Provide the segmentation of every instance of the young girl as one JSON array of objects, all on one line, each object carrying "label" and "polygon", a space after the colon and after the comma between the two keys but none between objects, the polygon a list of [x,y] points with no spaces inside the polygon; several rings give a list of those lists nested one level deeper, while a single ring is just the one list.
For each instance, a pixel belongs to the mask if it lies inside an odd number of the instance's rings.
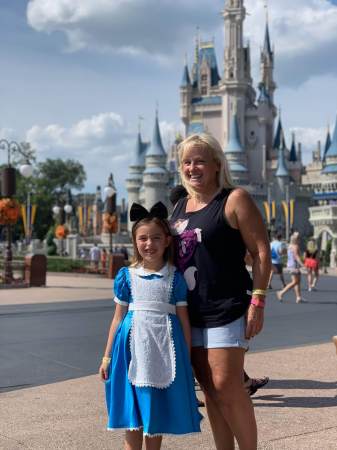
[{"label": "young girl", "polygon": [[166,221],[167,215],[167,208],[160,201],[148,211],[138,204],[133,204],[130,211],[130,220],[135,222],[132,231],[135,261],[129,268],[121,268],[116,277],[114,287],[116,307],[109,334],[104,356],[99,371],[102,379],[106,381],[106,397],[108,413],[108,429],[126,428],[125,450],[138,450],[142,448],[143,434],[147,450],[156,450],[161,448],[162,434],[184,434],[200,431],[201,416],[198,411],[189,357],[190,335],[186,298],[187,288],[183,277],[172,264],[173,256],[170,230]]}]

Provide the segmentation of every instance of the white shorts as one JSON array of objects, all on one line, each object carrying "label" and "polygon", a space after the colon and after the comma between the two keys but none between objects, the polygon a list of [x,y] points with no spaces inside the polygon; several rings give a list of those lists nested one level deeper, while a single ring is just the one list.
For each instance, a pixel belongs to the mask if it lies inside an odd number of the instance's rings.
[{"label": "white shorts", "polygon": [[245,337],[245,333],[246,323],[245,316],[243,316],[238,319],[226,325],[213,328],[201,328],[193,327],[191,328],[192,342],[192,347],[215,348],[232,348],[230,347],[248,349],[249,342]]}]

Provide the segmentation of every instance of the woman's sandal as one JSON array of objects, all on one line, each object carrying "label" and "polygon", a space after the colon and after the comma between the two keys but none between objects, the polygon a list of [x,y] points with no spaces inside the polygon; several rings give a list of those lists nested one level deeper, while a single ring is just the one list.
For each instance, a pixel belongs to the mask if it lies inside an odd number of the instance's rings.
[{"label": "woman's sandal", "polygon": [[248,381],[250,381],[249,385],[245,385],[247,392],[250,396],[254,395],[257,391],[259,389],[266,385],[269,381],[269,377],[263,377],[265,378],[256,379],[252,378]]}]

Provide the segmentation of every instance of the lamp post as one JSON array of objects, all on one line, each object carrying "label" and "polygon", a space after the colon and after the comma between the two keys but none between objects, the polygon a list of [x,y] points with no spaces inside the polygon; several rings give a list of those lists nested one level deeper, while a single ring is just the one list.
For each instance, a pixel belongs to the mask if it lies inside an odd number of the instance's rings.
[{"label": "lamp post", "polygon": [[290,234],[292,228],[293,222],[293,204],[294,200],[290,198],[291,194],[290,190],[294,182],[290,182],[285,185],[285,197],[286,209],[285,207],[286,212],[285,216],[286,234],[286,241],[289,242]]},{"label": "lamp post", "polygon": [[[59,191],[56,205],[53,206],[52,211],[59,225],[63,225],[64,227],[63,232],[70,230],[71,226],[70,222],[69,217],[73,210],[70,197],[71,197],[69,190],[67,193],[67,198],[64,203],[64,199],[61,199],[61,194]],[[57,237],[60,241],[60,252],[62,257],[64,254],[64,240],[65,236],[59,237],[58,235]],[[58,232],[57,228],[55,232]],[[61,202],[61,207],[60,205]]]},{"label": "lamp post", "polygon": [[[18,143],[14,141],[8,141],[5,139],[0,139],[0,149],[7,152],[7,166],[2,171],[2,188],[1,190],[2,196],[11,199],[16,195],[16,169],[11,164],[11,155],[19,154],[25,158],[26,162],[20,168],[20,173],[25,177],[31,176],[33,171],[28,159],[28,154],[24,152]],[[12,231],[11,224],[5,224],[7,232],[7,241],[5,250],[4,267],[4,279],[6,284],[10,284],[13,280],[12,257]]]},{"label": "lamp post", "polygon": [[[112,217],[114,213],[115,215],[116,209],[116,188],[114,183],[113,176],[114,175],[110,174],[107,185],[104,189],[104,193],[106,197],[104,209],[104,213],[108,215],[111,220]],[[111,255],[112,253],[112,224],[110,220],[108,229],[109,235],[109,251]]]}]

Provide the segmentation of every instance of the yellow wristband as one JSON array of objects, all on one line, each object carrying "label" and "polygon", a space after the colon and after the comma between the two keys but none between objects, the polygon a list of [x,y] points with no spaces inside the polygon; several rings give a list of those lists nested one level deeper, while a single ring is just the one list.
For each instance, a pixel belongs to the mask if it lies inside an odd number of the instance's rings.
[{"label": "yellow wristband", "polygon": [[255,295],[266,296],[266,293],[267,291],[263,289],[255,289],[252,291],[252,295]]},{"label": "yellow wristband", "polygon": [[111,357],[103,357],[102,359],[102,363],[109,364],[111,361]]}]

